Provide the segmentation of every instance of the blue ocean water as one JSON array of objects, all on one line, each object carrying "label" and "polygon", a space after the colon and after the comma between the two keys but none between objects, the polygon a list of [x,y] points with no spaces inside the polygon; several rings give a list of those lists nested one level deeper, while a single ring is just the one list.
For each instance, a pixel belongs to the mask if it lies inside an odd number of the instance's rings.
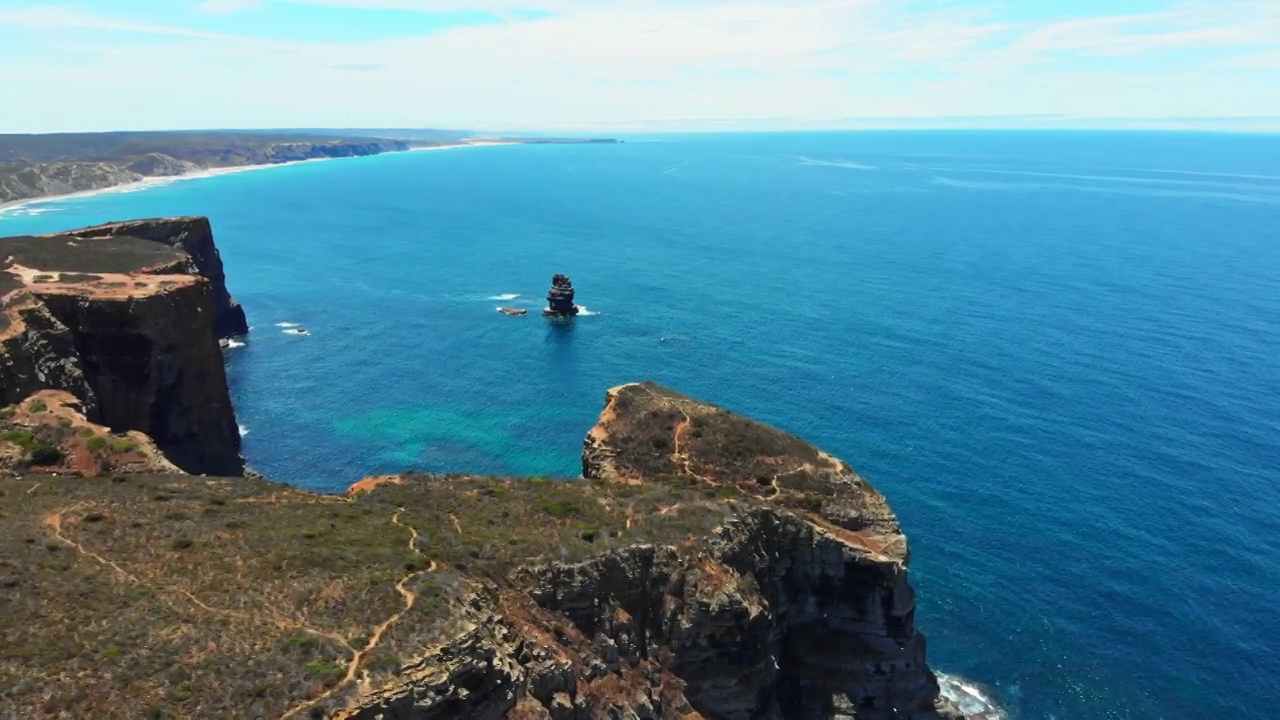
[{"label": "blue ocean water", "polygon": [[[212,218],[233,294],[246,306],[253,329],[246,346],[229,352],[229,371],[250,464],[271,477],[311,489],[338,490],[367,474],[408,469],[576,476],[582,437],[599,412],[607,386],[649,378],[787,429],[850,461],[890,498],[911,538],[920,616],[934,667],[984,683],[1015,718],[1056,720],[1275,718],[1280,685],[1280,136],[1215,134],[906,132],[636,138],[622,145],[488,147],[303,164],[16,208],[0,215],[0,234],[42,231],[143,216],[202,213]],[[570,274],[590,314],[565,326],[535,316],[554,272]],[[502,317],[498,305],[528,306],[529,317]],[[287,335],[279,323],[300,323],[311,335]]]}]

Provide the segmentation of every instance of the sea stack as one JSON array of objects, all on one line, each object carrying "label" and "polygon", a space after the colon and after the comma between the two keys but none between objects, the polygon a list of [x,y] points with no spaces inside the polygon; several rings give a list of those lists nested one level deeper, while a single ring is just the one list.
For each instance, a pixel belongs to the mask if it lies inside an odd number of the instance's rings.
[{"label": "sea stack", "polygon": [[562,274],[555,274],[553,277],[552,286],[547,296],[548,306],[543,312],[544,316],[555,318],[571,318],[579,314],[579,309],[574,303],[575,292],[569,277]]}]

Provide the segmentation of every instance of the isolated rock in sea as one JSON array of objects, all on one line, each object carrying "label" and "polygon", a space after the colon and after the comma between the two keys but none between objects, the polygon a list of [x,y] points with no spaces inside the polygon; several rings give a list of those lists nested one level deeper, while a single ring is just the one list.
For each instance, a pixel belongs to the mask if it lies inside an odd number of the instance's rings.
[{"label": "isolated rock in sea", "polygon": [[[243,470],[238,429],[227,386],[215,322],[219,306],[243,323],[220,282],[216,286],[206,274],[221,280],[221,264],[204,218],[126,224],[129,234],[119,234],[109,226],[60,235],[1,239],[5,251],[0,259],[0,406],[19,402],[38,390],[64,390],[80,400],[87,420],[120,432],[135,430],[150,435],[173,463],[187,472],[237,476]],[[187,246],[201,255],[200,261],[186,251]]]},{"label": "isolated rock in sea", "polygon": [[575,292],[570,278],[562,274],[555,274],[553,278],[552,285],[547,296],[548,306],[542,313],[547,317],[570,318],[575,316],[579,313],[579,309],[574,303]]},{"label": "isolated rock in sea", "polygon": [[510,316],[523,316],[527,314],[527,310],[522,308],[508,307],[501,307],[497,309],[502,314]]}]

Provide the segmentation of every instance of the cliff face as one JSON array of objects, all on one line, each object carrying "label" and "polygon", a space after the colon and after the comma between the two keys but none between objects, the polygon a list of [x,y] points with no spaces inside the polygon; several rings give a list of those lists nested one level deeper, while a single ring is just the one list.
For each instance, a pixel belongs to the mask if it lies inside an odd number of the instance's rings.
[{"label": "cliff face", "polygon": [[[963,716],[940,694],[913,623],[914,597],[905,573],[906,543],[882,497],[843,464],[791,436],[651,385],[616,388],[586,444],[587,478],[579,481],[419,476],[370,477],[344,498],[311,495],[249,478],[226,481],[146,472],[102,481],[29,475],[0,488],[0,614],[0,678],[14,691],[0,696],[0,715],[133,718],[146,713],[195,718],[264,717],[346,720],[721,720],[957,720]],[[65,443],[73,416],[46,394],[0,413],[0,458],[48,456],[40,443]],[[146,458],[111,459],[116,472]],[[995,712],[966,720],[996,720]]]},{"label": "cliff face", "polygon": [[[64,390],[80,399],[90,420],[118,429],[148,433],[177,465],[190,472],[228,475],[242,472],[239,437],[217,342],[217,295],[213,284],[200,273],[195,259],[180,249],[187,240],[196,251],[212,249],[206,221],[189,220],[138,225],[131,230],[151,232],[150,239],[116,235],[95,228],[77,235],[0,239],[0,269],[7,327],[0,331],[0,373],[6,381],[0,388],[0,402],[13,403],[40,389]],[[215,249],[204,258],[212,275],[222,273]],[[234,324],[236,310],[222,288],[223,306]],[[166,227],[175,232],[171,242],[163,240]]]},{"label": "cliff face", "polygon": [[214,298],[215,330],[217,337],[224,338],[247,334],[248,326],[243,308],[232,298],[227,288],[224,270],[220,254],[214,242],[211,225],[208,219],[203,217],[178,217],[114,223],[71,231],[63,234],[86,238],[132,237],[165,244],[183,251],[191,258],[197,272],[209,281]]},{"label": "cliff face", "polygon": [[[925,640],[914,628],[915,598],[906,573],[907,543],[884,499],[845,464],[788,435],[650,384],[625,386],[611,390],[600,423],[586,436],[584,478],[619,495],[603,502],[613,504],[656,487],[694,491],[694,500],[674,494],[656,514],[706,513],[709,527],[684,526],[693,533],[669,532],[660,543],[627,546],[577,563],[526,564],[509,574],[512,590],[500,595],[495,607],[473,600],[470,633],[420,660],[417,667],[350,715],[361,720],[419,720],[423,718],[680,718],[822,720],[934,720],[964,717],[940,693],[925,658]],[[724,517],[705,506],[708,496],[730,506]],[[629,506],[625,528],[643,522]]]}]

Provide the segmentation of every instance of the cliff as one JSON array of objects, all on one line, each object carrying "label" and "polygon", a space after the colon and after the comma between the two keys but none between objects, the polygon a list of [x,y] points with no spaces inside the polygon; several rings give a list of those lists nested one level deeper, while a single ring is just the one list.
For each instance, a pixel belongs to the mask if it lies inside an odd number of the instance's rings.
[{"label": "cliff", "polygon": [[231,296],[226,286],[224,270],[220,254],[214,242],[211,225],[206,217],[178,217],[114,223],[71,231],[64,234],[82,238],[107,238],[121,236],[137,238],[165,244],[183,251],[191,258],[197,272],[209,281],[214,296],[215,334],[220,339],[247,334],[248,328],[244,310]]},{"label": "cliff", "polygon": [[[583,450],[588,479],[577,481],[417,475],[371,478],[354,486],[347,497],[312,495],[255,479],[203,479],[151,472],[113,475],[110,482],[31,474],[0,483],[0,583],[11,591],[0,596],[0,682],[19,690],[0,697],[0,716],[66,712],[75,717],[255,717],[365,720],[626,718],[953,719],[963,717],[940,695],[914,624],[905,539],[883,498],[845,465],[793,437],[647,383],[614,389]],[[38,422],[29,400],[6,422]]]},{"label": "cliff", "polygon": [[179,176],[207,169],[292,162],[311,159],[353,157],[408,150],[408,141],[377,138],[333,137],[296,133],[115,133],[0,136],[0,204],[26,199],[107,188],[155,177]]},{"label": "cliff", "polygon": [[580,138],[488,138],[468,137],[468,133],[417,129],[345,131],[315,129],[284,131],[154,132],[129,132],[11,135],[0,134],[0,205],[16,201],[102,189],[159,177],[180,176],[211,169],[285,163],[314,159],[368,156],[420,147],[479,143],[532,144],[618,143],[612,139]]},{"label": "cliff", "polygon": [[[14,403],[41,389],[63,390],[82,401],[87,420],[122,431],[135,430],[150,435],[176,465],[192,473],[240,474],[239,437],[217,341],[220,329],[233,329],[244,320],[221,283],[221,268],[205,219],[134,223],[115,227],[146,235],[149,239],[117,234],[109,228],[88,229],[83,234],[0,239],[0,381],[0,403]],[[216,281],[202,274],[201,262]],[[196,258],[181,248],[192,247]]]}]

